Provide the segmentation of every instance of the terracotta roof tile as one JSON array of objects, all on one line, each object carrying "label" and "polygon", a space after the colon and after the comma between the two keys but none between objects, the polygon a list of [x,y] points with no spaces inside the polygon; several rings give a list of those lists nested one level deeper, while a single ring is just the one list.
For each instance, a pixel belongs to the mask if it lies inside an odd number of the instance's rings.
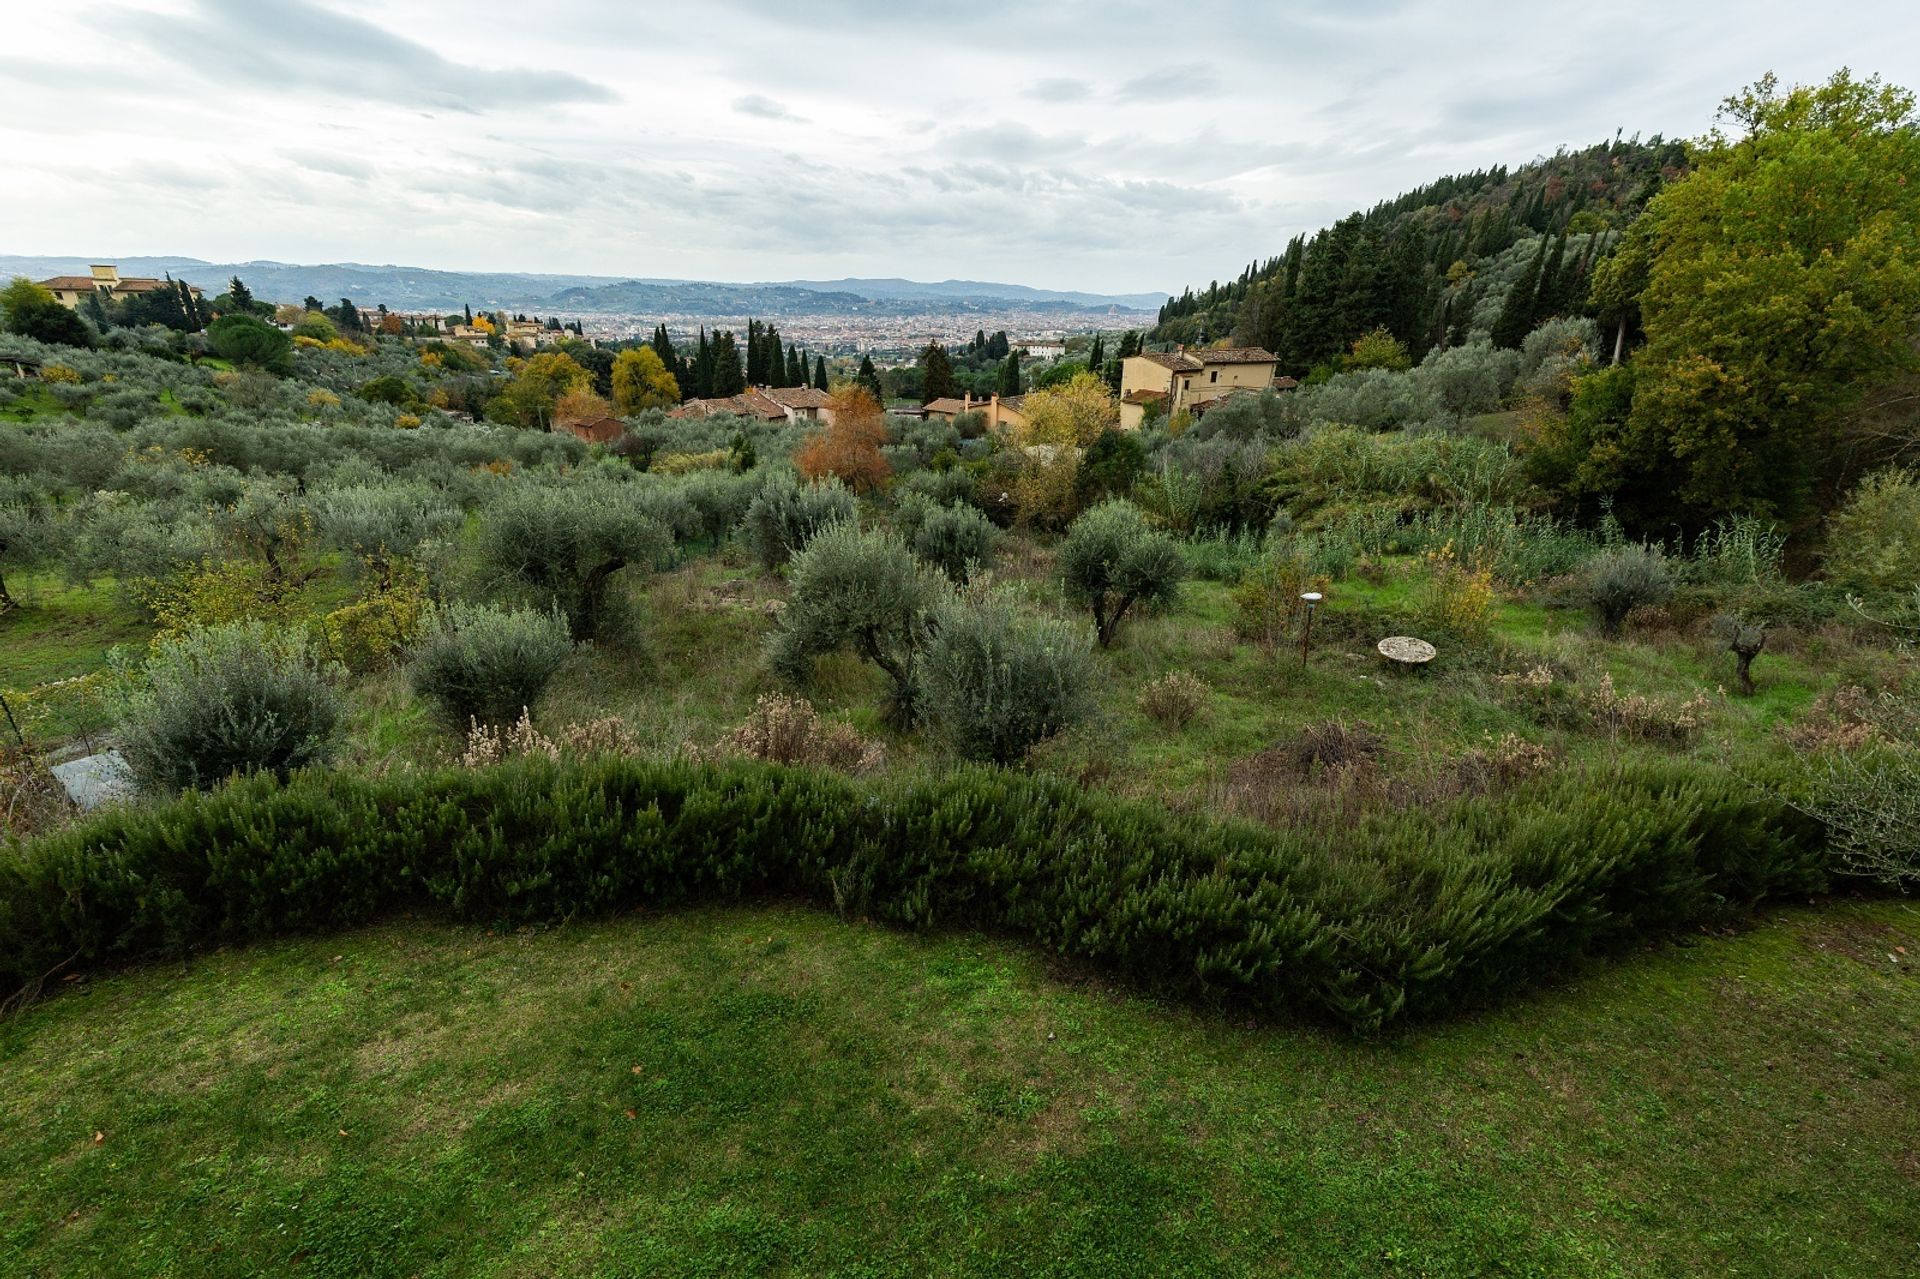
[{"label": "terracotta roof tile", "polygon": [[765,397],[782,406],[796,409],[829,407],[831,395],[812,386],[799,386],[782,388],[767,388],[762,393]]}]

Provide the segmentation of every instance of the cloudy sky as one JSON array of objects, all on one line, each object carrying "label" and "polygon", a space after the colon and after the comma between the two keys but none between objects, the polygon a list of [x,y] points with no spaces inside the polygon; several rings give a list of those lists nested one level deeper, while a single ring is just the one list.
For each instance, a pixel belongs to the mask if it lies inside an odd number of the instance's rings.
[{"label": "cloudy sky", "polygon": [[1771,68],[1787,80],[1817,80],[1842,65],[1920,87],[1920,7],[1907,0],[1805,2],[1317,0],[1306,3],[1066,3],[1061,0],[709,0],[665,5],[592,0],[157,0],[141,3],[20,4],[0,48],[0,146],[7,157],[0,253],[390,262],[434,267],[752,280],[853,275],[988,279],[1104,291],[1178,290],[1279,250],[1290,235],[1444,173],[1508,163],[1624,133],[1702,133],[1720,99]]}]

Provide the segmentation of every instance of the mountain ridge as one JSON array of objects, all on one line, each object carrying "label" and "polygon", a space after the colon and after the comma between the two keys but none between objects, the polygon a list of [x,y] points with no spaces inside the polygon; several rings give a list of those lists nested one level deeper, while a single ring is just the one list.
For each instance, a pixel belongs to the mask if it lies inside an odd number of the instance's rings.
[{"label": "mountain ridge", "polygon": [[468,304],[486,308],[674,313],[705,310],[744,314],[788,315],[823,309],[835,313],[939,309],[960,311],[1010,309],[1152,312],[1172,295],[1163,293],[1103,294],[1072,290],[1048,290],[1026,285],[964,280],[921,282],[898,277],[746,282],[560,273],[448,271],[406,265],[347,262],[307,264],[265,259],[219,263],[183,256],[78,257],[53,255],[0,255],[0,275],[24,274],[37,279],[62,274],[84,274],[91,261],[114,261],[126,275],[172,275],[210,292],[223,291],[230,276],[239,273],[259,297],[292,302],[311,294],[330,302],[345,295],[364,305],[384,304],[394,309],[455,309]]}]

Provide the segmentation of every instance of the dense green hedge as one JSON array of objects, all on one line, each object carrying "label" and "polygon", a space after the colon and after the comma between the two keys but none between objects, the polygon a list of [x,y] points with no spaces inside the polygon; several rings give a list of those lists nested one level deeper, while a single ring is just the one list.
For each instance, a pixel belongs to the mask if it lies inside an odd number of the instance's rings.
[{"label": "dense green hedge", "polygon": [[536,921],[742,895],[797,894],[844,911],[916,927],[973,926],[1019,935],[1161,989],[1231,996],[1257,1006],[1322,1011],[1358,1028],[1481,1002],[1649,932],[1724,919],[1767,894],[1815,892],[1826,880],[1817,832],[1724,774],[1682,761],[1562,779],[1524,792],[1410,813],[1381,813],[1345,829],[1295,834],[1189,819],[1028,774],[978,768],[908,781],[860,783],[832,774],[754,765],[711,766],[611,759],[557,765],[543,760],[370,779],[347,773],[298,775],[285,787],[257,779],[154,807],[107,813],[59,835],[0,851],[0,982],[13,989],[62,964],[171,953],[284,932],[351,925],[399,908],[437,908],[476,921]]}]

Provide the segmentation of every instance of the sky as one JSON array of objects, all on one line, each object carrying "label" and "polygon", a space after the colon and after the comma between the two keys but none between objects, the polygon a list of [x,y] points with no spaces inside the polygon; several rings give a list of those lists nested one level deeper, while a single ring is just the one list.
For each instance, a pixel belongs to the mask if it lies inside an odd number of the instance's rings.
[{"label": "sky", "polygon": [[77,0],[17,6],[0,49],[1,253],[395,263],[436,268],[754,281],[855,276],[990,280],[1102,292],[1171,291],[1228,275],[1337,217],[1435,178],[1627,135],[1696,137],[1710,127],[1718,101],[1771,70],[1788,82],[1819,81],[1841,66],[1920,88],[1920,7],[1907,0],[1805,2],[1317,0],[1306,3],[1068,3],[1063,0],[702,0],[701,4],[462,0]]}]

